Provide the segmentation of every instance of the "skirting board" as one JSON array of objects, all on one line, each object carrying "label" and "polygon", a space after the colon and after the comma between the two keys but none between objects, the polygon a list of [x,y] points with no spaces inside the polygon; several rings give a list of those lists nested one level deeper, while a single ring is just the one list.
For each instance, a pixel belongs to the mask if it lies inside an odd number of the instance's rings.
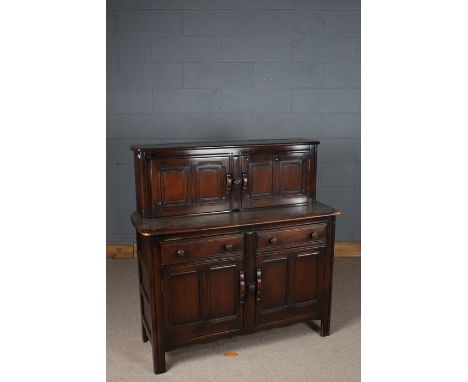
[{"label": "skirting board", "polygon": [[345,242],[336,242],[335,244],[335,248],[334,253],[335,257],[360,257],[361,255],[361,242],[359,241],[349,241]]},{"label": "skirting board", "polygon": [[106,257],[114,259],[125,259],[136,258],[136,244],[128,243],[117,243],[113,244],[106,244]]},{"label": "skirting board", "polygon": [[[107,244],[106,249],[106,257],[112,259],[131,259],[136,258],[136,244],[128,243],[116,243],[114,244]],[[359,257],[361,254],[361,245],[360,241],[348,241],[346,242],[336,242],[335,247],[335,257]]]}]

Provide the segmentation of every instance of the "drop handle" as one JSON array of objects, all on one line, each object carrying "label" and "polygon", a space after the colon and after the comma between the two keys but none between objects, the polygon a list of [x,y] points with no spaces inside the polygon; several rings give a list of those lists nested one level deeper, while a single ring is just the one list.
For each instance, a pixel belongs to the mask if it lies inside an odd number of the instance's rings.
[{"label": "drop handle", "polygon": [[245,172],[243,172],[242,175],[242,190],[244,190],[244,191],[248,189],[248,174]]},{"label": "drop handle", "polygon": [[273,245],[276,245],[278,243],[278,239],[275,237],[273,237],[269,239],[269,243]]},{"label": "drop handle", "polygon": [[245,285],[246,287],[245,280],[245,274],[243,270],[241,270],[239,274],[240,286],[240,295],[239,299],[241,304],[244,304],[245,300],[244,301],[245,291]]},{"label": "drop handle", "polygon": [[229,173],[227,173],[226,176],[226,191],[231,191],[232,189],[232,182],[233,184],[232,175]]},{"label": "drop handle", "polygon": [[256,270],[257,282],[256,301],[260,301],[262,296],[262,270],[261,268],[257,268]]},{"label": "drop handle", "polygon": [[227,252],[228,252],[232,251],[233,247],[233,245],[229,243],[225,245],[224,248]]},{"label": "drop handle", "polygon": [[177,250],[176,255],[179,257],[184,257],[185,255],[185,251],[183,250]]}]

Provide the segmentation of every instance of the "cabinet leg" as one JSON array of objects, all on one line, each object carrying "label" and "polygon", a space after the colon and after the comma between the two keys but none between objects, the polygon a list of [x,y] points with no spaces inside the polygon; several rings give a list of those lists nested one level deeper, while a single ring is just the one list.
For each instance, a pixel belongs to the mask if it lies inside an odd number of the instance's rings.
[{"label": "cabinet leg", "polygon": [[142,340],[144,343],[148,342],[149,338],[146,331],[144,326],[142,322],[141,324],[142,338]]},{"label": "cabinet leg", "polygon": [[320,333],[321,337],[329,336],[330,334],[330,318],[326,318],[328,319],[322,319],[321,322],[321,329]]},{"label": "cabinet leg", "polygon": [[166,372],[165,357],[165,352],[162,348],[159,352],[156,344],[153,344],[152,350],[153,360],[153,369],[155,374],[161,374]]}]

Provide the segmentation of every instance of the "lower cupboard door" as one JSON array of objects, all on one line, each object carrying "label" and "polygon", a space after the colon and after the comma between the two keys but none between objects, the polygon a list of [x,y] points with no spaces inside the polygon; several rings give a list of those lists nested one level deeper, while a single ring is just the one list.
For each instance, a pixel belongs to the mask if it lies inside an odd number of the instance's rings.
[{"label": "lower cupboard door", "polygon": [[243,260],[234,260],[197,265],[173,266],[165,268],[163,276],[163,296],[165,317],[164,318],[167,347],[177,346],[197,337],[212,337],[223,333],[242,330],[244,321],[244,298],[245,290]]},{"label": "lower cupboard door", "polygon": [[306,250],[282,252],[273,255],[259,256],[256,261],[256,291],[256,325],[262,326],[302,316],[320,314],[320,296],[322,292],[322,266],[325,249],[315,248]]}]

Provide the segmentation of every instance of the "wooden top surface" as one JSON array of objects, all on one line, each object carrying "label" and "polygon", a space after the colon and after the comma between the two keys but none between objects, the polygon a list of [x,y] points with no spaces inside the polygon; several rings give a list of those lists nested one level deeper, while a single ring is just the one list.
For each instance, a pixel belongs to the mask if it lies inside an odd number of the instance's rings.
[{"label": "wooden top surface", "polygon": [[180,233],[198,232],[219,229],[243,227],[251,225],[296,222],[313,218],[331,216],[335,216],[341,214],[338,210],[319,202],[303,206],[287,206],[235,212],[198,215],[154,218],[150,219],[143,219],[136,211],[132,214],[131,219],[134,226],[138,232],[146,236],[161,235]]},{"label": "wooden top surface", "polygon": [[303,138],[294,138],[290,139],[256,140],[217,141],[205,142],[194,142],[153,144],[149,143],[143,144],[135,144],[130,146],[131,150],[136,151],[157,151],[171,149],[171,150],[179,148],[184,149],[204,149],[209,148],[232,147],[257,146],[275,145],[276,146],[280,145],[311,144],[320,144],[318,140]]}]

